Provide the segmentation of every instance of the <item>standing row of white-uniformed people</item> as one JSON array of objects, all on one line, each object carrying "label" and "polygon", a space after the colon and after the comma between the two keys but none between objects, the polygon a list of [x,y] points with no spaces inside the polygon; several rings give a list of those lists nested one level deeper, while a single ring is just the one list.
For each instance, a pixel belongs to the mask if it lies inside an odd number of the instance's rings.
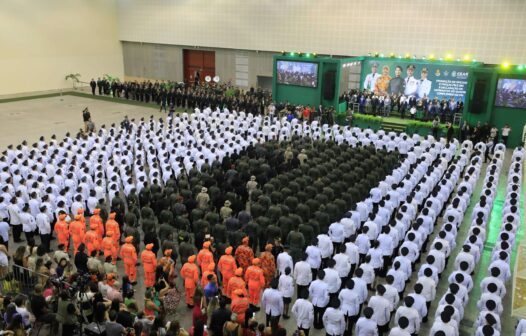
[{"label": "standing row of white-uniformed people", "polygon": [[[477,307],[480,312],[474,327],[477,329],[476,335],[482,335],[489,334],[491,329],[493,335],[501,335],[501,326],[500,315],[503,310],[503,306],[502,301],[506,294],[506,282],[511,278],[510,261],[515,240],[515,236],[520,224],[520,211],[519,207],[520,197],[520,191],[522,187],[522,163],[524,155],[524,148],[516,148],[513,153],[507,179],[507,184],[505,202],[502,211],[502,225],[496,242],[493,250],[487,276],[480,283],[481,295],[477,303]],[[495,149],[495,154],[506,150],[498,144]],[[517,336],[523,332],[520,322],[517,328]]]},{"label": "standing row of white-uniformed people", "polygon": [[[339,224],[331,225],[332,226],[329,230],[335,244],[334,245],[338,246],[341,244],[341,240],[338,235],[334,240],[336,234],[345,234],[345,232],[350,231],[351,233],[353,242],[348,242],[344,245],[344,249],[341,249],[339,253],[334,256],[336,271],[342,280],[345,280],[347,271],[354,268],[358,265],[361,266],[354,272],[354,276],[350,282],[341,281],[348,287],[344,289],[338,295],[344,309],[348,309],[352,312],[346,315],[352,319],[359,317],[359,310],[355,306],[350,309],[348,307],[347,301],[352,299],[346,299],[347,294],[349,298],[353,298],[352,293],[360,293],[354,296],[360,306],[364,303],[367,298],[367,285],[371,286],[373,284],[375,276],[382,270],[383,266],[384,258],[382,258],[388,254],[379,253],[377,258],[374,253],[365,253],[364,262],[360,264],[358,258],[359,260],[358,246],[354,245],[355,237],[353,234],[353,223],[357,223],[352,220],[353,215],[359,224],[355,224],[354,228],[358,227],[362,222],[361,221],[360,204],[358,204],[356,209],[351,212],[348,219],[343,219]],[[309,246],[306,251],[308,255],[306,261],[299,262],[297,266],[302,268],[306,279],[304,279],[297,285],[306,286],[309,277],[307,263],[311,264],[311,271],[317,269],[322,263],[324,251],[328,258],[332,255],[332,244],[327,242],[325,235],[320,235],[318,238],[318,244]],[[320,322],[320,317],[323,311],[323,309],[329,302],[329,298],[336,295],[337,289],[333,287],[331,291],[328,285],[318,279],[318,280],[311,284],[311,297],[314,296],[313,299],[315,313],[314,322],[315,327],[321,327]],[[423,188],[423,191],[418,190],[422,195],[421,200],[424,200],[428,196],[430,191],[437,184],[447,167],[447,162],[446,157],[453,157],[446,151],[440,160],[444,164],[435,164],[437,169],[433,169],[429,172],[426,180],[432,188]],[[395,281],[393,274],[388,274],[386,287],[388,287],[390,293],[398,299],[401,291],[403,292],[403,288],[399,291],[394,287],[395,283],[400,283],[400,281]],[[414,219],[419,203],[413,202],[413,197],[410,197],[408,204],[404,204],[401,208],[408,213],[412,213],[413,217],[405,222],[410,223],[411,219]],[[413,169],[412,174],[407,174],[407,180],[405,182],[410,186],[414,186],[420,181],[415,176],[415,172],[420,172],[422,177],[427,170],[425,166],[423,170]],[[397,198],[398,202],[393,209],[397,207],[408,194],[406,190],[411,191],[410,187],[405,190],[403,189],[404,183],[401,183],[401,188],[395,190],[400,193],[401,191],[403,197]],[[371,210],[373,210],[375,203],[370,199],[362,203],[365,209],[363,216],[365,220],[369,209],[367,207],[368,201],[371,206]],[[370,239],[365,233],[363,241],[370,244],[372,240],[374,245],[379,242],[375,239],[381,237],[377,234]],[[329,262],[326,269],[321,274],[325,280],[327,270],[332,274],[333,263]],[[466,150],[461,157],[457,160],[466,163],[469,157],[469,153]],[[396,242],[400,242],[410,225],[406,224],[402,234],[397,236]],[[433,156],[423,156],[430,159],[428,164],[426,160],[418,161],[418,164],[427,165],[433,161]],[[375,256],[376,260],[380,262],[374,265],[378,266],[374,268],[371,264],[371,255]],[[322,287],[326,287],[328,298],[320,297],[317,295],[324,292]],[[407,260],[408,263],[404,262],[404,265],[409,265],[409,275],[411,272],[411,266],[416,259],[411,260]],[[349,259],[347,263],[343,262],[347,253]],[[460,170],[451,169],[453,170],[451,171],[458,175]],[[344,230],[338,225],[342,224],[344,228],[349,227],[349,230]],[[405,287],[405,280],[409,277],[405,275],[405,279],[401,281]],[[419,254],[418,248],[414,249],[415,255]],[[327,281],[327,283],[334,283],[338,284],[338,281]],[[388,235],[390,231],[386,230],[382,233]],[[348,241],[350,237],[345,237],[344,241]],[[447,148],[447,150],[451,150],[454,153],[455,148],[451,149]],[[435,152],[435,156],[436,158],[440,152]],[[390,176],[386,180],[392,179],[394,177]],[[347,323],[352,325],[353,321],[352,320]],[[414,210],[408,210],[408,206]],[[373,226],[376,226],[375,222],[372,222]],[[396,263],[400,269],[400,263]],[[403,215],[398,222],[399,225]],[[401,178],[399,180],[395,182],[401,182]],[[375,191],[371,191],[373,196]],[[366,228],[362,231],[368,231]],[[422,286],[418,285],[417,289]],[[382,323],[382,327],[386,326]],[[417,165],[418,169],[421,166]],[[391,185],[387,184],[388,188]],[[393,232],[398,232],[393,229]],[[419,300],[420,304],[423,301]],[[351,219],[350,222],[346,220]],[[395,247],[399,245],[394,244]],[[387,251],[389,248],[387,244]],[[406,175],[400,175],[403,177]],[[413,180],[410,178],[416,178]],[[431,288],[434,286],[428,286]]]}]

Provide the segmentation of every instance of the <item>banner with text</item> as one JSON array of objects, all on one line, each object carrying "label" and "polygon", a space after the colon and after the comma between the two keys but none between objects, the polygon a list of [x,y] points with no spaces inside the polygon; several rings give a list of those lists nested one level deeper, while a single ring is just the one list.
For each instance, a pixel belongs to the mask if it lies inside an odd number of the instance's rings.
[{"label": "banner with text", "polygon": [[420,100],[425,97],[429,99],[451,99],[464,101],[466,94],[468,83],[468,79],[470,66],[466,65],[423,63],[414,63],[410,60],[394,59],[387,59],[385,60],[367,60],[363,61],[362,68],[361,89],[367,89],[374,92],[378,95],[382,95],[399,96],[403,95],[407,97],[413,96]]}]

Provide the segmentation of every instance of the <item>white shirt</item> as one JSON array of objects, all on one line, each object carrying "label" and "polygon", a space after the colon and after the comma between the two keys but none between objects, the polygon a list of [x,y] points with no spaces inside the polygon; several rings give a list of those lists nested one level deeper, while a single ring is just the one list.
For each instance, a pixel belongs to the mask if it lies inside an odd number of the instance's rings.
[{"label": "white shirt", "polygon": [[397,309],[395,316],[395,321],[398,321],[400,317],[404,316],[405,317],[409,320],[409,325],[406,329],[412,334],[414,333],[418,333],[418,332],[420,328],[420,316],[418,312],[415,308],[411,307],[401,306]]},{"label": "white shirt", "polygon": [[304,286],[306,286],[310,284],[312,280],[312,273],[311,268],[308,262],[304,261],[298,261],[295,265],[294,267],[293,276],[297,285]]},{"label": "white shirt", "polygon": [[51,226],[49,218],[47,214],[43,213],[39,213],[36,217],[36,224],[41,235],[46,234],[50,234],[51,232]]},{"label": "white shirt", "polygon": [[294,293],[294,286],[292,277],[289,275],[282,274],[279,278],[278,289],[281,294],[284,298],[292,298],[292,297]]},{"label": "white shirt", "polygon": [[418,98],[421,99],[425,96],[424,95],[427,97],[429,97],[430,89],[431,91],[432,82],[426,78],[427,79],[422,79],[418,80],[419,83],[417,92],[418,94]]},{"label": "white shirt", "polygon": [[318,240],[318,248],[320,249],[322,258],[327,258],[332,256],[333,250],[333,246],[332,241],[328,235],[324,234],[321,234],[317,236]]},{"label": "white shirt", "polygon": [[284,274],[287,267],[290,267],[292,273],[294,265],[292,257],[286,252],[283,252],[278,255],[276,260],[277,266],[277,268],[280,274]]},{"label": "white shirt", "polygon": [[339,276],[342,278],[348,276],[349,273],[351,268],[351,262],[349,256],[343,253],[337,253],[333,258],[333,259],[336,263],[334,267],[338,272]]},{"label": "white shirt", "polygon": [[370,298],[368,305],[368,307],[372,308],[374,311],[372,318],[379,326],[382,326],[389,322],[390,318],[390,314],[392,310],[392,306],[390,302],[383,296],[375,295]]},{"label": "white shirt", "polygon": [[267,288],[263,293],[261,301],[262,306],[265,310],[266,314],[273,316],[280,316],[283,312],[284,305],[283,300],[281,294],[278,290],[271,288]]},{"label": "white shirt", "polygon": [[34,232],[37,227],[35,219],[30,213],[21,213],[20,216],[22,223],[24,232]]},{"label": "white shirt", "polygon": [[308,256],[307,262],[308,262],[311,268],[315,269],[319,269],[319,268],[321,264],[321,250],[316,246],[311,245],[306,248],[306,252]]},{"label": "white shirt", "polygon": [[378,330],[376,322],[372,319],[368,319],[364,317],[360,317],[357,322],[356,324],[355,331],[355,335],[358,336],[377,336],[378,334]]},{"label": "white shirt", "polygon": [[339,335],[343,335],[346,325],[344,316],[343,312],[338,309],[333,308],[329,306],[325,312],[322,319],[323,320],[323,324],[327,334],[333,336]]},{"label": "white shirt", "polygon": [[341,279],[338,273],[335,269],[331,268],[326,268],[325,270],[324,268],[325,276],[324,281],[328,286],[329,293],[335,293],[340,290],[341,286]]},{"label": "white shirt", "polygon": [[319,307],[326,307],[329,301],[329,296],[328,285],[324,281],[317,279],[312,282],[309,287],[309,295],[311,299],[312,305]]},{"label": "white shirt", "polygon": [[358,314],[360,307],[360,300],[359,293],[354,289],[343,288],[339,293],[338,298],[341,303],[340,308],[346,316],[355,316]]},{"label": "white shirt", "polygon": [[297,299],[292,307],[291,312],[295,318],[297,323],[297,327],[304,329],[309,329],[312,327],[314,320],[314,308],[312,303],[307,300],[303,299]]},{"label": "white shirt", "polygon": [[338,222],[337,222],[330,224],[328,232],[330,237],[333,242],[337,243],[341,243],[343,242],[345,237],[344,228],[342,224]]},{"label": "white shirt", "polygon": [[3,221],[0,221],[0,238],[1,236],[4,242],[8,242],[9,240],[9,233],[10,227],[8,223]]}]

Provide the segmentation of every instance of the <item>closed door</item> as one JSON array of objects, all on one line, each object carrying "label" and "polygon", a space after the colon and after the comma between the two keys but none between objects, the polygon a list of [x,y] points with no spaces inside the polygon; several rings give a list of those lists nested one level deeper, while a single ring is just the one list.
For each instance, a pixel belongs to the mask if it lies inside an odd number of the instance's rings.
[{"label": "closed door", "polygon": [[199,81],[203,82],[206,76],[215,77],[215,52],[211,51],[191,50],[186,49],[183,51],[184,73],[184,79],[186,83],[193,84],[195,81],[196,75],[199,74]]}]

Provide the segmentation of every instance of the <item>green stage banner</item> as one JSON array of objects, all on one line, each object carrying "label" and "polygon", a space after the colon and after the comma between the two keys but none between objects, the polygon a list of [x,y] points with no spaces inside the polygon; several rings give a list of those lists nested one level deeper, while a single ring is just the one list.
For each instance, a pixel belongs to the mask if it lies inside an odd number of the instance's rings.
[{"label": "green stage banner", "polygon": [[362,64],[362,69],[361,88],[373,91],[378,95],[385,95],[398,96],[405,95],[406,97],[413,96],[419,99],[426,97],[431,100],[435,98],[448,100],[452,97],[456,100],[464,101],[469,81],[469,65],[443,64],[435,64],[431,62],[413,62],[412,60],[400,59],[384,59],[380,60],[365,60]]}]

